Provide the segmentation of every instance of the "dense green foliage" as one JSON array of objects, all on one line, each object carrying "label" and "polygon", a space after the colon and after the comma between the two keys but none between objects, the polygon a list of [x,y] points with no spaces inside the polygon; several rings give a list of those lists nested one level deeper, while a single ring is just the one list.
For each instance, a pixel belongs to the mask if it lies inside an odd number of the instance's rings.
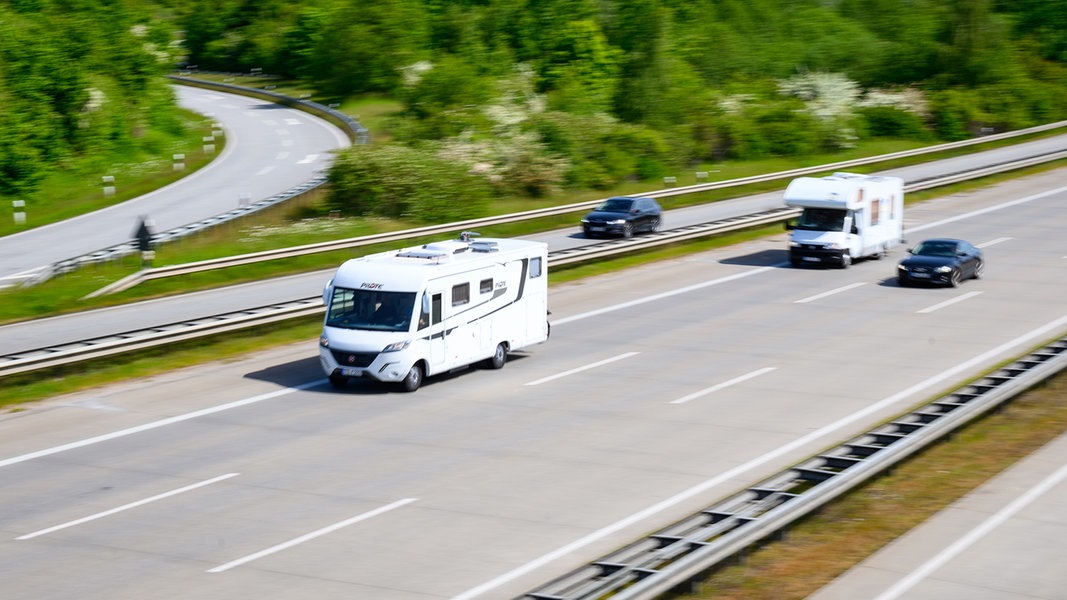
[{"label": "dense green foliage", "polygon": [[55,2],[47,0],[17,0],[0,3],[0,196],[31,198],[41,179],[58,168],[103,169],[100,163],[118,155],[135,155],[140,147],[153,149],[181,128],[172,93],[161,76],[172,68],[174,57],[166,53],[174,35],[147,7],[135,2]]},{"label": "dense green foliage", "polygon": [[[302,81],[328,103],[371,94],[401,99],[404,109],[389,126],[397,148],[377,148],[387,159],[354,148],[334,166],[332,207],[346,212],[439,219],[442,207],[471,216],[493,196],[540,196],[562,188],[598,189],[725,160],[804,155],[843,149],[872,136],[950,141],[999,130],[1016,129],[1067,117],[1067,5],[1060,0],[378,0],[111,0],[98,4],[68,0],[14,0],[1,5],[0,135],[5,136],[0,162],[6,190],[31,185],[41,167],[96,144],[122,142],[166,123],[161,120],[167,100],[159,81],[158,49],[180,47],[184,57],[168,56],[170,62],[212,71],[270,74]],[[395,180],[404,162],[434,176],[435,194],[405,187],[412,197],[402,202],[375,188]],[[88,109],[102,92],[106,108]]]}]

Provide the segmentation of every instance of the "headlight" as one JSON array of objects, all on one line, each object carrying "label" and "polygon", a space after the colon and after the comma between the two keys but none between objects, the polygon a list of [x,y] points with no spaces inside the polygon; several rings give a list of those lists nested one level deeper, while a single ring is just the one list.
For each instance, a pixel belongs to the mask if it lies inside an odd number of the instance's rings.
[{"label": "headlight", "polygon": [[406,341],[396,342],[385,347],[382,351],[383,353],[390,352],[394,352],[401,351],[407,348],[410,344],[410,340],[404,340]]},{"label": "headlight", "polygon": [[838,243],[831,243],[827,245],[826,244],[826,249],[831,250],[839,250],[844,249],[842,245]]},{"label": "headlight", "polygon": [[941,266],[936,268],[936,272],[941,273],[948,273],[952,271],[953,267],[949,266],[945,265],[947,266]]},{"label": "headlight", "polygon": [[622,225],[626,223],[626,219],[615,219],[607,222],[610,224],[613,225]]},{"label": "headlight", "polygon": [[586,224],[590,221],[586,218],[582,218],[580,221],[581,223]]},{"label": "headlight", "polygon": [[791,247],[800,247],[801,245],[801,243],[794,241],[790,240],[788,244],[790,248]]},{"label": "headlight", "polygon": [[324,335],[320,337],[319,343],[321,347],[328,348],[329,346],[329,338]]}]

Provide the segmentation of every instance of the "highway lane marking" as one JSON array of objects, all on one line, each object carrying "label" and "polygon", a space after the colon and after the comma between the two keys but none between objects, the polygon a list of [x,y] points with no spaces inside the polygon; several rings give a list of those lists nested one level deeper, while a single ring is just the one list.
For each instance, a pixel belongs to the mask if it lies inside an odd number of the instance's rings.
[{"label": "highway lane marking", "polygon": [[765,367],[712,386],[677,399],[670,401],[670,404],[681,404],[689,401],[723,389],[776,370],[776,367]]},{"label": "highway lane marking", "polygon": [[0,468],[104,442],[213,414],[253,404],[324,385],[328,382],[325,378],[314,381],[207,408],[155,421],[109,433],[25,454],[0,460]]},{"label": "highway lane marking", "polygon": [[794,303],[806,303],[821,299],[826,297],[862,286],[867,284],[864,282],[858,282],[837,288],[836,289],[821,293],[798,300]]},{"label": "highway lane marking", "polygon": [[1014,239],[1010,237],[1002,237],[998,238],[976,245],[980,248],[985,248],[991,246]]},{"label": "highway lane marking", "polygon": [[318,158],[318,154],[307,154],[304,159],[299,160],[296,164],[310,164],[314,162]]},{"label": "highway lane marking", "polygon": [[210,569],[206,572],[213,573],[222,572],[314,539],[361,521],[380,515],[410,503],[415,502],[418,498],[406,498],[353,517],[348,519],[309,533],[260,551]]},{"label": "highway lane marking", "polygon": [[639,352],[628,352],[616,356],[554,375],[523,384],[529,386],[537,385],[558,379],[601,366],[639,354]]},{"label": "highway lane marking", "polygon": [[777,264],[754,269],[733,275],[723,277],[641,298],[558,319],[551,321],[554,326],[576,321],[659,300],[720,284],[733,281],[776,269],[788,264],[786,261]]},{"label": "highway lane marking", "polygon": [[884,592],[876,597],[875,600],[893,600],[898,598],[936,570],[980,540],[1055,486],[1067,479],[1067,465],[1063,465],[1056,471],[1041,481],[975,528],[962,537]]},{"label": "highway lane marking", "polygon": [[88,516],[14,538],[18,540],[26,540],[105,517],[160,500],[213,484],[239,475],[239,473],[230,473],[176,489]]},{"label": "highway lane marking", "polygon": [[680,503],[734,478],[743,476],[750,471],[816,441],[873,414],[890,407],[928,388],[941,385],[967,370],[995,358],[1000,354],[1037,340],[1042,340],[1067,325],[1067,314],[1057,319],[1006,342],[925,380],[917,383],[846,417],[817,429],[778,448],[732,468],[646,508],[603,527],[500,575],[489,581],[454,596],[449,600],[470,600],[628,527],[636,524]]},{"label": "highway lane marking", "polygon": [[978,291],[972,291],[923,309],[916,311],[919,314],[931,313],[940,309],[965,300],[983,293]]}]

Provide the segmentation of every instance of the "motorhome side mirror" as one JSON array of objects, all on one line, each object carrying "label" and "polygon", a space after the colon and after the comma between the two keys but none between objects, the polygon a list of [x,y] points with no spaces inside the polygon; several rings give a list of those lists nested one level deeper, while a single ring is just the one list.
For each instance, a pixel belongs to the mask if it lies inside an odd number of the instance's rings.
[{"label": "motorhome side mirror", "polygon": [[322,297],[323,302],[324,306],[328,306],[331,295],[332,297],[333,285],[333,281],[331,278],[324,287]]}]

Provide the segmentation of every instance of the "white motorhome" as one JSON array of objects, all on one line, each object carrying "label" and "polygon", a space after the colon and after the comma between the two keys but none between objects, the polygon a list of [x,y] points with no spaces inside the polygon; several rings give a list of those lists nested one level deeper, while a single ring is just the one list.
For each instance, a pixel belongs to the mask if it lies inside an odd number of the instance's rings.
[{"label": "white motorhome", "polygon": [[808,264],[830,264],[846,268],[856,259],[870,257],[879,258],[887,253],[889,249],[903,241],[903,209],[904,201],[903,180],[898,177],[840,173],[824,177],[801,177],[793,180],[786,189],[784,197],[787,206],[801,208],[802,212],[796,220],[786,225],[790,231],[789,246],[790,261],[793,266]]},{"label": "white motorhome", "polygon": [[416,391],[426,377],[482,361],[489,368],[502,368],[509,352],[548,340],[547,301],[547,247],[546,243],[513,239],[473,239],[468,232],[456,239],[364,256],[346,261],[324,288],[323,299],[327,307],[320,344],[320,362],[332,385],[343,386],[351,377],[398,383],[406,391]]}]

